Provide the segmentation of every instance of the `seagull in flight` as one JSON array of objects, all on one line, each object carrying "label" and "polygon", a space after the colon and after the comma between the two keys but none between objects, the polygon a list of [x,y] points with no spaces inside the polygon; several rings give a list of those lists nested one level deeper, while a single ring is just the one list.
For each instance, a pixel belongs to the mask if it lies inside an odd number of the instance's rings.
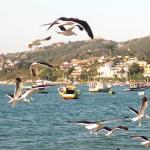
[{"label": "seagull in flight", "polygon": [[41,88],[43,88],[43,87],[39,87],[33,88],[23,91],[21,78],[19,77],[17,77],[16,80],[16,85],[15,87],[14,94],[7,94],[7,96],[11,99],[7,102],[12,105],[13,108],[17,102],[29,102],[33,99],[30,97],[33,93],[40,91]]},{"label": "seagull in flight", "polygon": [[33,62],[30,66],[30,71],[32,76],[35,77],[37,76],[38,72],[38,71],[37,67],[40,66],[51,68],[54,68],[54,66],[50,64],[43,62],[38,62],[40,61],[36,62]]},{"label": "seagull in flight", "polygon": [[78,35],[73,31],[71,30],[73,30],[75,26],[74,26],[72,27],[71,27],[67,29],[64,30],[66,31],[59,32],[57,31],[58,34],[61,34],[65,36]]},{"label": "seagull in flight", "polygon": [[114,128],[111,129],[111,128],[104,126],[104,124],[113,122],[114,121],[119,121],[124,120],[128,118],[128,115],[127,117],[121,118],[117,118],[107,121],[96,122],[83,120],[84,121],[67,121],[67,123],[73,123],[78,125],[82,125],[83,126],[90,131],[90,134],[95,134],[97,135],[99,131],[105,130],[106,132],[107,130],[107,134],[104,135],[108,136],[111,135],[114,131],[118,129],[125,130],[125,131],[129,129],[128,128],[124,126],[118,126]]},{"label": "seagull in flight", "polygon": [[137,115],[133,118],[132,117],[132,121],[136,122],[137,120],[139,122],[139,126],[141,126],[141,119],[145,116],[146,118],[150,118],[147,114],[146,116],[145,113],[146,110],[148,106],[148,102],[147,97],[144,96],[142,100],[141,106],[139,110],[137,110],[129,106],[128,106],[131,111]]},{"label": "seagull in flight", "polygon": [[[61,25],[64,26],[67,25],[72,24],[70,25],[75,24],[80,25],[80,27],[84,28],[90,38],[93,39],[94,38],[93,33],[89,25],[86,21],[76,18],[69,18],[65,17],[61,17],[57,19],[51,23],[45,24],[41,26],[49,25],[48,30],[55,25],[58,25],[58,23],[60,27]],[[62,29],[61,28],[59,28],[64,31],[65,29],[63,26]],[[66,23],[61,23],[61,22],[65,22]]]},{"label": "seagull in flight", "polygon": [[134,136],[130,136],[131,139],[139,140],[143,141],[140,143],[146,147],[149,147],[150,143],[150,139],[149,139],[145,136],[140,136],[136,135]]},{"label": "seagull in flight", "polygon": [[33,43],[28,44],[28,47],[31,48],[34,46],[38,46],[42,44],[41,42],[43,41],[47,41],[51,39],[51,36],[49,36],[43,39],[38,39],[31,42]]},{"label": "seagull in flight", "polygon": [[122,130],[127,131],[128,129],[128,127],[124,126],[119,126],[112,128],[110,128],[105,126],[101,128],[99,128],[97,132],[99,131],[99,132],[103,131],[103,130],[107,132],[105,135],[106,136],[110,136],[114,131],[118,130]]},{"label": "seagull in flight", "polygon": [[90,131],[90,134],[94,134],[92,133],[97,134],[97,131],[104,126],[103,125],[103,124],[99,122],[83,121],[66,121],[69,123],[74,123],[79,125],[83,125],[84,127]]}]

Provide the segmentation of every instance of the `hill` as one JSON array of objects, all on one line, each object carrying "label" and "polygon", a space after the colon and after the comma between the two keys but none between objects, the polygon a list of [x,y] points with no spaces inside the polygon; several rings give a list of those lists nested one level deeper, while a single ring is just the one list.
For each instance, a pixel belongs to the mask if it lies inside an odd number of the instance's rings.
[{"label": "hill", "polygon": [[[4,71],[0,71],[0,78],[4,80],[7,76],[7,79],[12,77],[13,79],[16,75],[16,72],[23,72],[25,73],[28,79],[29,73],[29,68],[31,63],[35,61],[42,61],[47,62],[54,65],[59,65],[63,62],[66,61],[70,61],[73,59],[79,59],[81,60],[86,59],[90,57],[110,56],[125,55],[136,56],[141,60],[145,60],[149,62],[150,64],[150,36],[147,37],[134,39],[123,42],[122,43],[109,40],[101,39],[97,39],[86,41],[80,41],[65,43],[60,43],[62,44],[57,43],[53,44],[53,45],[36,48],[38,50],[24,51],[26,52],[10,53],[5,55],[1,58],[0,56],[1,67],[2,65],[4,69]],[[9,68],[4,66],[7,66],[7,60],[16,61],[20,63],[17,63],[16,68]]]}]

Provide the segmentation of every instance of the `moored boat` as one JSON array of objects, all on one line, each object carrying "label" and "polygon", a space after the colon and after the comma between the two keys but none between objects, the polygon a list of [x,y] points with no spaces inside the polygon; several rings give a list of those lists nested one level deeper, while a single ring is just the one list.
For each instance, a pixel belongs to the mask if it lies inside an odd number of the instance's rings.
[{"label": "moored boat", "polygon": [[69,85],[65,86],[58,88],[59,95],[65,99],[75,99],[79,98],[80,93],[80,89],[79,91],[76,86],[72,85]]},{"label": "moored boat", "polygon": [[95,82],[90,82],[89,85],[89,91],[92,92],[109,92],[109,91],[111,87],[111,85],[109,85],[103,82],[99,82],[93,81]]},{"label": "moored boat", "polygon": [[129,88],[124,90],[128,91],[142,91],[146,89],[147,87],[142,85],[139,83],[130,83],[129,86]]}]

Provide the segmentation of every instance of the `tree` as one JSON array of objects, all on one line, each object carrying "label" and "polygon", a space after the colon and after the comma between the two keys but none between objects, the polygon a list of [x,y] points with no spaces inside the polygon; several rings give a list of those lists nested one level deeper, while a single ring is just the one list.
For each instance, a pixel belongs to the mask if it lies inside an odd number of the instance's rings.
[{"label": "tree", "polygon": [[134,76],[140,73],[143,73],[144,71],[143,67],[140,67],[138,64],[134,63],[129,67],[129,76]]},{"label": "tree", "polygon": [[52,81],[56,81],[59,75],[58,71],[54,69],[50,69],[47,68],[43,69],[42,69],[39,74],[39,77],[42,79],[46,79]]},{"label": "tree", "polygon": [[106,46],[109,50],[109,52],[110,58],[115,50],[115,46],[114,43],[111,42],[111,43]]}]

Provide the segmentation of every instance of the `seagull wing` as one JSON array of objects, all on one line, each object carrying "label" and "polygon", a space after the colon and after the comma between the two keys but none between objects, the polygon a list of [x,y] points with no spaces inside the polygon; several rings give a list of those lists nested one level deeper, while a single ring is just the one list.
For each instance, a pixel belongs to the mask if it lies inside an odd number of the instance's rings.
[{"label": "seagull wing", "polygon": [[96,123],[94,122],[84,120],[82,121],[67,121],[67,123],[73,123],[86,126],[87,125]]},{"label": "seagull wing", "polygon": [[14,98],[17,98],[21,95],[23,87],[22,89],[22,87],[21,78],[17,77],[16,80],[16,85],[14,93]]},{"label": "seagull wing", "polygon": [[14,94],[6,94],[6,96],[8,96],[10,98],[14,98]]},{"label": "seagull wing", "polygon": [[148,106],[148,101],[146,97],[143,97],[141,107],[139,112],[140,114],[144,114],[146,109]]},{"label": "seagull wing", "polygon": [[41,40],[43,41],[47,41],[51,39],[51,36],[47,37]]},{"label": "seagull wing", "polygon": [[36,68],[32,66],[30,66],[30,71],[32,76],[35,77],[37,76],[37,68]]},{"label": "seagull wing", "polygon": [[112,131],[112,129],[108,127],[105,126],[103,127],[99,130],[104,130],[108,132]]},{"label": "seagull wing", "polygon": [[76,26],[82,31],[83,31],[83,27],[77,24],[78,25],[74,25]]},{"label": "seagull wing", "polygon": [[70,21],[75,22],[81,25],[85,30],[91,39],[95,38],[94,37],[91,29],[89,25],[86,21],[78,19],[79,18],[71,18],[61,17],[57,19],[59,20],[66,21]]},{"label": "seagull wing", "polygon": [[53,65],[43,62],[37,62],[37,64],[47,67],[51,68],[55,67]]},{"label": "seagull wing", "polygon": [[128,127],[124,126],[119,126],[112,129],[114,130],[119,129],[127,131],[128,129]]},{"label": "seagull wing", "polygon": [[51,68],[55,67],[53,65],[43,62],[33,62],[30,67],[30,70],[31,74],[33,77],[37,76],[38,71],[37,67],[40,66],[42,66]]},{"label": "seagull wing", "polygon": [[36,88],[32,88],[25,91],[21,94],[21,98],[26,98],[34,93],[38,92],[41,88],[44,88],[42,87],[34,87]]},{"label": "seagull wing", "polygon": [[138,139],[144,141],[150,140],[145,136],[138,136],[134,135],[136,136],[130,136],[130,138],[134,139]]},{"label": "seagull wing", "polygon": [[56,21],[55,19],[55,21],[51,23],[47,30],[48,30],[53,26],[56,24],[59,24],[57,19]]},{"label": "seagull wing", "polygon": [[132,112],[135,112],[133,113],[138,114],[138,111],[133,108],[129,106],[128,106]]}]

